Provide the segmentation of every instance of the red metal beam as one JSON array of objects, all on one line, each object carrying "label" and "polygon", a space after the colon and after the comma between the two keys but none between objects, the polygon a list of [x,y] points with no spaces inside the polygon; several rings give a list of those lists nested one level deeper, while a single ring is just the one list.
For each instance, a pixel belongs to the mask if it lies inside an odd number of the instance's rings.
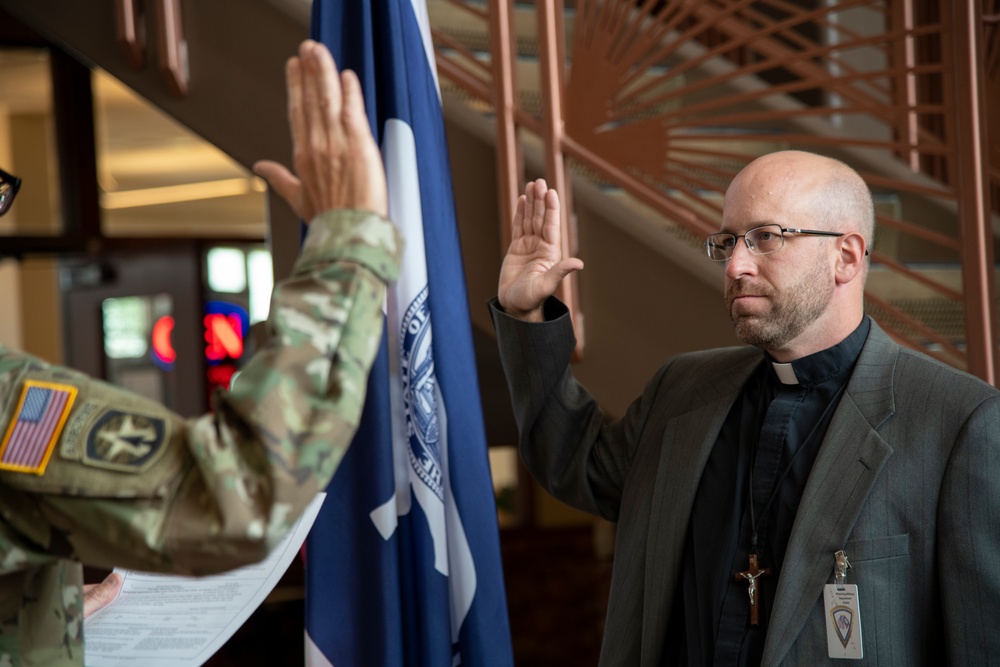
[{"label": "red metal beam", "polygon": [[518,97],[515,66],[517,55],[514,46],[514,34],[512,25],[510,0],[493,0],[490,4],[490,38],[493,72],[493,96],[497,127],[496,151],[501,242],[505,252],[511,241],[511,224],[515,202],[519,196],[524,177],[523,156],[517,126]]},{"label": "red metal beam", "polygon": [[997,357],[996,310],[992,224],[990,213],[985,117],[985,100],[982,88],[984,77],[984,53],[979,2],[955,2],[951,4],[954,29],[950,43],[955,55],[954,79],[955,111],[954,120],[956,153],[954,161],[959,194],[958,205],[962,246],[961,252],[965,310],[965,323],[969,372],[996,386],[998,378]]},{"label": "red metal beam", "polygon": [[[539,0],[536,4],[538,21],[539,55],[541,75],[542,113],[542,135],[545,147],[545,177],[549,186],[556,189],[560,197],[562,221],[562,244],[564,257],[576,255],[576,237],[572,214],[573,208],[570,182],[567,176],[563,146],[565,138],[563,104],[563,73],[565,48],[562,21],[564,10],[562,0]],[[577,273],[573,273],[565,277],[560,286],[558,295],[569,308],[572,316],[577,343],[574,355],[576,359],[582,358],[584,343],[583,320],[579,305]]]}]

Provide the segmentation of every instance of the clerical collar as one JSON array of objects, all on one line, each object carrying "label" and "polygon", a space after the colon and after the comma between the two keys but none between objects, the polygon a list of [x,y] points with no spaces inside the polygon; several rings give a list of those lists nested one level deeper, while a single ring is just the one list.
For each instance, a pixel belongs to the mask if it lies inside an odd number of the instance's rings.
[{"label": "clerical collar", "polygon": [[795,373],[792,363],[783,363],[772,361],[771,364],[773,369],[779,380],[782,384],[791,385],[799,384],[799,381]]},{"label": "clerical collar", "polygon": [[866,314],[856,329],[846,338],[836,345],[821,351],[793,361],[789,363],[781,363],[774,360],[769,354],[765,352],[766,357],[770,363],[773,375],[781,383],[787,385],[800,384],[806,386],[815,386],[847,371],[854,365],[867,338],[870,328],[870,319]]}]

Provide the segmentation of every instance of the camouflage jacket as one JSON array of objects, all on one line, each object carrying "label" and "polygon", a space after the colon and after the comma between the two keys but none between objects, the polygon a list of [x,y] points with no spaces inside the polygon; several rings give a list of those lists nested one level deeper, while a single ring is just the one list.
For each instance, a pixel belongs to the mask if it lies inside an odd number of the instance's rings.
[{"label": "camouflage jacket", "polygon": [[212,414],[186,420],[157,404],[71,370],[0,347],[0,666],[83,666],[82,564],[190,574],[214,573],[260,560],[290,527],[307,504],[330,480],[356,429],[364,399],[368,371],[379,345],[386,282],[397,277],[402,248],[395,226],[378,216],[356,211],[330,211],[313,221],[292,276],[275,286],[268,326],[271,339],[244,367],[228,391],[215,394]]}]

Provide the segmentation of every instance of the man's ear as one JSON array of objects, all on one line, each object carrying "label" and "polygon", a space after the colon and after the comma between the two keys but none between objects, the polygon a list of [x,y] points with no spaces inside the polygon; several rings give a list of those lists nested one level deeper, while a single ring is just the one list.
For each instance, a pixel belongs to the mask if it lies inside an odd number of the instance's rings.
[{"label": "man's ear", "polygon": [[851,232],[838,239],[840,246],[836,269],[836,279],[838,283],[843,284],[849,283],[862,273],[867,259],[867,244],[862,234],[855,232]]}]

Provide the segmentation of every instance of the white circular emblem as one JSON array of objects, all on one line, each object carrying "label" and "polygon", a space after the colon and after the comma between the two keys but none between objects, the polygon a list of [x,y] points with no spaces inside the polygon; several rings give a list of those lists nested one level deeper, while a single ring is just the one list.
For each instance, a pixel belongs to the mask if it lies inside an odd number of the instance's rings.
[{"label": "white circular emblem", "polygon": [[401,371],[403,387],[403,398],[406,420],[409,461],[416,474],[437,497],[443,500],[442,473],[439,445],[440,435],[437,411],[436,383],[432,347],[432,339],[428,301],[428,289],[426,285],[409,306],[401,324]]}]

